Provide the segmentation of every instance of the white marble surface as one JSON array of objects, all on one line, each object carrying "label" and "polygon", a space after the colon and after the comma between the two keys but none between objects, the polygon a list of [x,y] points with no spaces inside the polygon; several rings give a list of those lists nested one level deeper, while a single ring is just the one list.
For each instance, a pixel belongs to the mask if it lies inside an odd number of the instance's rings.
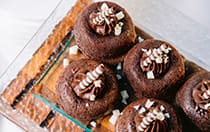
[{"label": "white marble surface", "polygon": [[[11,0],[0,0],[0,18],[1,16],[0,23],[0,61],[1,59],[0,68],[0,76],[2,73],[15,57],[17,54],[30,39],[44,21],[49,15],[56,6],[60,0],[44,0],[46,1],[40,0],[21,0],[17,1]],[[175,8],[182,12],[186,15],[189,16],[196,21],[209,28],[210,18],[207,13],[210,12],[208,6],[210,3],[208,0],[196,1],[198,0],[175,0],[177,1],[169,0],[162,0],[174,8]],[[0,131],[3,132],[13,131],[18,132],[23,131],[17,127],[13,124],[4,118],[0,117]],[[134,3],[128,1],[132,4]]]}]

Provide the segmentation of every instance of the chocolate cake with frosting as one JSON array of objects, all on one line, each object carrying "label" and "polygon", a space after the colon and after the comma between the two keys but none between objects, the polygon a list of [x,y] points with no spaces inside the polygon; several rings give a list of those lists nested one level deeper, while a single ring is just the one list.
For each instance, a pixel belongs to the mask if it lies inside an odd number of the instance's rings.
[{"label": "chocolate cake with frosting", "polygon": [[201,130],[206,132],[210,130],[210,73],[208,72],[201,72],[194,75],[188,80],[187,80],[183,86],[177,93],[176,98],[176,102],[190,120]]},{"label": "chocolate cake with frosting", "polygon": [[105,115],[111,112],[115,105],[118,101],[119,93],[118,87],[118,83],[114,74],[111,69],[104,65],[92,60],[85,60],[81,59],[83,60],[75,61],[68,65],[60,75],[57,81],[56,90],[57,100],[59,107],[65,111],[69,115],[81,121],[89,121],[93,119],[96,119]]},{"label": "chocolate cake with frosting", "polygon": [[136,101],[127,106],[122,112],[118,119],[115,127],[115,131],[118,132],[168,132],[181,132],[182,128],[180,124],[179,119],[176,114],[175,110],[168,104],[162,101],[155,99],[149,98],[145,98]]},{"label": "chocolate cake with frosting", "polygon": [[99,61],[111,64],[115,64],[123,61],[124,56],[129,49],[135,44],[134,42],[136,38],[136,34],[134,25],[131,18],[128,14],[125,9],[114,3],[105,1],[98,2],[90,4],[78,17],[74,29],[75,37],[79,47],[83,54],[87,55],[90,58]]},{"label": "chocolate cake with frosting", "polygon": [[164,41],[157,40],[151,39],[149,39],[135,45],[128,53],[125,58],[123,70],[127,78],[127,79],[135,92],[135,94],[138,98],[142,98],[144,96],[148,97],[161,98],[166,98],[170,96],[172,97],[169,98],[173,98],[171,95],[174,94],[177,89],[173,86],[184,76],[185,72],[184,61],[182,57],[174,47],[168,43]]}]

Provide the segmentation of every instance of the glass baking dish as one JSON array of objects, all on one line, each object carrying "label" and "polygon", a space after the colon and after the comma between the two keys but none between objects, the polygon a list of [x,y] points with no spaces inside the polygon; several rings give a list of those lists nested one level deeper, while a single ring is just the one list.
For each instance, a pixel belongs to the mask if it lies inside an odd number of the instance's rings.
[{"label": "glass baking dish", "polygon": [[[115,2],[124,7],[129,13],[134,21],[136,25],[155,38],[165,40],[170,42],[189,60],[194,62],[198,65],[207,70],[210,70],[210,52],[208,52],[210,49],[209,43],[210,41],[210,32],[204,27],[200,25],[184,15],[180,12],[170,7],[166,4],[162,2],[158,1],[136,0],[131,1],[133,2],[128,2],[125,0],[112,0]],[[44,23],[37,32],[32,38],[29,43],[24,46],[20,53],[18,53],[15,59],[9,66],[6,70],[0,77],[0,94],[7,88],[9,84],[18,74],[21,69],[33,55],[46,39],[52,32],[55,27],[65,16],[76,2],[76,0],[62,0]],[[31,130],[36,131],[48,131],[47,128],[37,124],[26,117],[19,111],[13,108],[4,101],[2,97],[0,99],[0,113],[7,118],[27,131]],[[69,46],[74,44],[73,37],[74,37],[72,31],[67,35],[67,39],[63,40],[64,45],[57,55],[37,81],[37,84],[41,83],[43,79],[47,80],[46,78],[50,77],[50,74],[56,72],[56,67],[58,68],[62,62],[63,58],[67,57],[68,52],[67,50]],[[31,96],[36,99],[40,101],[48,107],[55,113],[57,113],[69,120],[78,126],[85,131],[92,131],[83,124],[69,116],[55,105],[55,102],[46,97],[43,97],[35,93],[31,94]],[[34,52],[27,52],[28,48],[29,50]],[[139,4],[132,4],[137,3]]]}]

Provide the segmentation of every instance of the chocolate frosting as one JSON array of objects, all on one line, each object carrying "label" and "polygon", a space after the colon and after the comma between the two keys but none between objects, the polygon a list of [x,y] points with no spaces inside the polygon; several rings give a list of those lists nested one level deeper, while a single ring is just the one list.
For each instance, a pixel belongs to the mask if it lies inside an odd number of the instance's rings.
[{"label": "chocolate frosting", "polygon": [[[97,33],[104,36],[105,35],[110,34],[114,29],[118,22],[118,19],[115,14],[116,12],[113,7],[109,8],[106,3],[103,3],[101,7],[101,8],[98,9],[98,12],[93,12],[89,15],[89,19],[88,21],[91,28]],[[104,9],[103,5],[106,5]]]},{"label": "chocolate frosting", "polygon": [[[139,110],[137,115],[134,117],[134,121],[136,126],[136,131],[151,132],[167,132],[169,126],[167,117],[165,116],[166,112],[165,110],[161,110],[160,107],[160,105],[154,104],[154,105],[148,108],[147,108],[144,106],[140,106],[138,110]],[[143,111],[141,110],[144,109]],[[163,107],[162,105],[161,107]]]},{"label": "chocolate frosting", "polygon": [[171,49],[171,48],[164,44],[157,48],[153,48],[155,49],[150,48],[149,50],[145,49],[142,49],[143,53],[141,58],[140,61],[140,66],[143,72],[152,72],[156,78],[157,77],[158,77],[165,73],[169,69],[170,63],[170,57],[169,59],[168,54]]},{"label": "chocolate frosting", "polygon": [[210,80],[203,80],[203,81],[196,85],[197,86],[193,89],[192,94],[193,100],[194,98],[195,106],[196,106],[195,109],[201,113],[199,114],[207,114],[207,111],[210,112]]},{"label": "chocolate frosting", "polygon": [[87,86],[85,88],[81,88],[80,85],[81,82],[87,78],[87,73],[89,73],[93,71],[95,69],[91,70],[88,70],[88,72],[85,68],[81,68],[77,70],[75,70],[75,72],[74,77],[72,82],[71,85],[73,89],[77,96],[78,96],[83,99],[88,99],[86,100],[94,101],[96,97],[98,97],[101,93],[103,90],[105,86],[105,78],[103,74],[102,74],[95,80]]}]

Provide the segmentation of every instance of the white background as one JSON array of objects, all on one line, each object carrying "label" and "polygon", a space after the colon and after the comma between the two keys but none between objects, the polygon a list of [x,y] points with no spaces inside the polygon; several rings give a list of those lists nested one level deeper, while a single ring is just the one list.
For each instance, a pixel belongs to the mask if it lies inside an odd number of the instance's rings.
[{"label": "white background", "polygon": [[[0,0],[0,62],[1,60],[0,67],[0,75],[14,58],[18,51],[20,51],[25,44],[29,41],[32,36],[57,5],[60,0],[17,0],[19,1],[11,0]],[[210,1],[206,0],[162,0],[174,8],[182,12],[204,26],[210,28],[210,18],[207,13],[210,12],[209,4],[210,6]],[[0,131],[3,132],[13,131],[17,132],[21,132],[22,130],[16,127],[16,126],[0,116]],[[129,0],[130,3],[133,0]]]}]

